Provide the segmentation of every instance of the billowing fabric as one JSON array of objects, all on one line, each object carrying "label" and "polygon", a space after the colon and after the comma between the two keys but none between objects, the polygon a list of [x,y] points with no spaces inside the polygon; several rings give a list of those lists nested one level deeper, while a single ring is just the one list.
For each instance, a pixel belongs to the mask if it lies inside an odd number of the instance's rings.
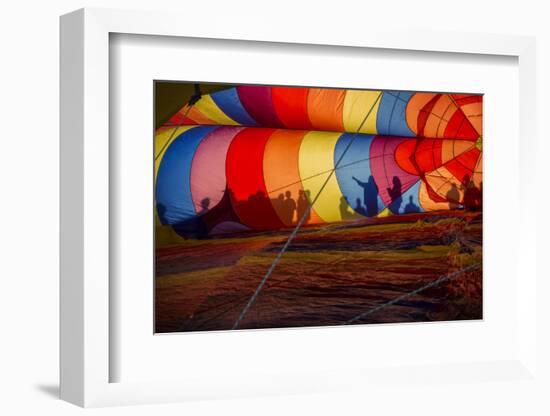
[{"label": "billowing fabric", "polygon": [[282,87],[238,86],[203,96],[193,108],[184,107],[155,133],[155,171],[157,224],[168,225],[181,236],[204,236],[237,232],[274,230],[293,227],[303,216],[305,225],[352,221],[370,217],[453,209],[481,203],[482,171],[482,97],[474,95]]},{"label": "billowing fabric", "polygon": [[423,93],[410,92],[319,88],[255,86],[239,86],[203,96],[190,110],[187,104],[169,120],[170,126],[196,124],[257,126],[262,127],[341,132],[389,135],[404,137],[422,137],[444,139],[476,140],[481,136],[482,126],[482,95]]}]

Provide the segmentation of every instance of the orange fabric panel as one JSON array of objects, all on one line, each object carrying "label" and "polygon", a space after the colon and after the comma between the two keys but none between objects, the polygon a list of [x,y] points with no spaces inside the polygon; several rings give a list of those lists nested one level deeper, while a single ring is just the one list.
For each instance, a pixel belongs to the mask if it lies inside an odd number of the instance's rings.
[{"label": "orange fabric panel", "polygon": [[475,147],[475,143],[469,141],[459,140],[442,140],[442,154],[441,158],[443,164],[464,153],[470,150]]},{"label": "orange fabric panel", "polygon": [[[194,105],[189,111],[186,117],[192,120],[196,123],[200,125],[216,125],[217,123],[203,115]],[[187,111],[187,107],[185,107],[182,111],[183,115]]]},{"label": "orange fabric panel", "polygon": [[433,200],[430,196],[426,183],[422,181],[420,186],[419,195],[419,201],[422,208],[426,211],[448,210],[450,204],[447,202],[438,202]]},{"label": "orange fabric panel", "polygon": [[482,133],[482,102],[478,101],[476,102],[470,103],[463,105],[460,107],[465,116],[467,117],[472,126],[481,137]]},{"label": "orange fabric panel", "polygon": [[478,188],[482,188],[483,175],[482,172],[483,171],[482,164],[483,155],[482,152],[480,152],[477,163],[476,163],[472,177],[472,181],[474,185]]},{"label": "orange fabric panel", "polygon": [[427,104],[438,95],[434,93],[417,93],[412,96],[407,105],[406,110],[406,120],[409,128],[416,134],[418,134],[418,120],[420,113]]},{"label": "orange fabric panel", "polygon": [[441,167],[425,175],[425,178],[427,183],[435,194],[449,201],[451,208],[456,208],[461,201],[463,200],[464,192],[461,181],[454,176],[451,172],[444,167]]},{"label": "orange fabric panel", "polygon": [[457,109],[455,104],[449,95],[445,94],[439,97],[439,98],[432,108],[426,122],[424,129],[424,135],[427,137],[438,137],[436,138],[444,137],[445,129],[449,120]]},{"label": "orange fabric panel", "polygon": [[[290,130],[278,129],[272,134],[266,144],[264,153],[263,166],[264,178],[267,192],[275,211],[283,223],[287,226],[294,226],[310,201],[304,193],[299,170],[299,152],[303,137],[308,132],[297,130]],[[325,223],[312,208],[305,224],[320,224]],[[289,198],[293,200],[295,209],[289,208]]]},{"label": "orange fabric panel", "polygon": [[311,88],[308,97],[308,114],[312,125],[312,129],[324,131],[344,131],[343,116],[343,112],[346,90],[336,89],[329,89]]}]

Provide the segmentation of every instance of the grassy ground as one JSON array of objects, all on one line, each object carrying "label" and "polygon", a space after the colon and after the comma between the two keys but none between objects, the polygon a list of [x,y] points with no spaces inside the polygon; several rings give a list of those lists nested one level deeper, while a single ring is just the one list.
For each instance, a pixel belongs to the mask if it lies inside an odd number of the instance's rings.
[{"label": "grassy ground", "polygon": [[[481,261],[482,235],[481,214],[457,212],[402,216],[381,220],[342,224],[321,228],[310,228],[302,230],[284,255],[242,322],[239,328],[257,328],[338,325],[423,286],[440,277]],[[177,247],[157,250],[156,269],[156,332],[202,331],[230,329],[288,237],[288,231],[274,233],[205,240],[189,240]],[[369,314],[354,323],[378,323],[468,319],[480,319],[482,315],[482,270],[478,268]]]}]

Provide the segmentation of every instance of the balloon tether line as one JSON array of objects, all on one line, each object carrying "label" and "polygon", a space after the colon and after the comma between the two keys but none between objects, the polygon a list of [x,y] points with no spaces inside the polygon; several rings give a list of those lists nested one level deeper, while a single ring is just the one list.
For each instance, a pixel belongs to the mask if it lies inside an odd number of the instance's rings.
[{"label": "balloon tether line", "polygon": [[[190,98],[187,104],[188,106],[186,111],[183,115],[183,118],[187,118],[187,116],[194,105],[202,98],[202,94],[200,88],[200,84],[194,84],[194,93]],[[169,138],[163,146],[155,157],[155,162],[163,152],[170,144],[177,130],[179,129],[180,125],[178,125],[172,132]]]},{"label": "balloon tether line", "polygon": [[387,302],[371,309],[354,317],[343,323],[343,325],[351,324],[386,307],[393,305],[405,299],[418,294],[423,291],[447,281],[450,281],[466,272],[474,269],[481,266],[481,262],[478,262],[465,267],[452,273],[442,276],[410,292],[406,293]]},{"label": "balloon tether line", "polygon": [[281,250],[279,252],[266,273],[260,282],[255,291],[241,312],[231,329],[237,329],[250,308],[253,304],[277,265],[284,254],[297,234],[300,228],[309,216],[312,208],[321,194],[341,162],[357,136],[361,130],[364,124],[376,106],[382,95],[381,91],[378,96],[363,119],[341,155],[335,164],[334,168],[330,170],[329,175],[312,201],[308,205],[302,216],[289,236]]}]

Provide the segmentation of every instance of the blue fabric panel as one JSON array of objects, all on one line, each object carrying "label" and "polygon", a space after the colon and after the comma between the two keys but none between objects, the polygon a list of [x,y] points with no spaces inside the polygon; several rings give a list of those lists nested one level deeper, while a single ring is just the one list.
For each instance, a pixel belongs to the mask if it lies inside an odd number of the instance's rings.
[{"label": "blue fabric panel", "polygon": [[378,193],[378,189],[373,178],[370,165],[370,147],[375,135],[355,134],[345,133],[339,139],[335,147],[335,166],[343,155],[344,155],[335,172],[341,192],[346,198],[350,206],[359,214],[370,217],[377,215],[384,207],[384,205]]},{"label": "blue fabric panel", "polygon": [[181,224],[195,217],[196,212],[192,198],[190,184],[191,167],[194,155],[202,139],[217,127],[213,126],[199,126],[186,131],[177,137],[167,149],[160,164],[157,177],[156,190],[157,212],[162,223],[172,225]]},{"label": "blue fabric panel", "polygon": [[390,135],[406,137],[415,137],[415,134],[409,128],[406,121],[406,106],[411,97],[415,93],[409,92],[389,91],[385,91],[382,96],[377,115],[377,130],[379,135]]},{"label": "blue fabric panel", "polygon": [[420,180],[417,182],[403,193],[401,197],[392,202],[389,207],[390,211],[395,214],[404,214],[417,213],[424,212],[419,200],[419,193],[421,184]]},{"label": "blue fabric panel", "polygon": [[238,95],[236,88],[230,88],[230,89],[218,91],[211,94],[211,97],[218,107],[229,117],[240,124],[246,126],[256,126],[257,122],[252,118],[242,104]]}]

